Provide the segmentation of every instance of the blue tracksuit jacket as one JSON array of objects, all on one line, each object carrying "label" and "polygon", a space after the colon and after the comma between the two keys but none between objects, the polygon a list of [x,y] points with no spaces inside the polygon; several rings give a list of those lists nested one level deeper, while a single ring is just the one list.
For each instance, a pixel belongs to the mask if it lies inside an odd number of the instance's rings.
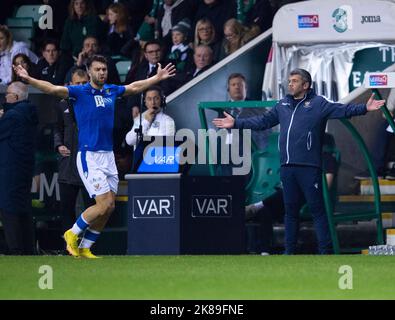
[{"label": "blue tracksuit jacket", "polygon": [[304,165],[317,167],[321,167],[321,162],[322,145],[327,119],[348,118],[354,116],[367,114],[366,104],[343,104],[330,102],[323,97],[315,94],[313,90],[309,90],[302,100],[295,100],[292,95],[288,95],[277,103],[268,113],[255,117],[240,119],[236,119],[234,127],[240,129],[264,130],[280,124],[280,135],[279,139],[280,159],[281,165]]}]

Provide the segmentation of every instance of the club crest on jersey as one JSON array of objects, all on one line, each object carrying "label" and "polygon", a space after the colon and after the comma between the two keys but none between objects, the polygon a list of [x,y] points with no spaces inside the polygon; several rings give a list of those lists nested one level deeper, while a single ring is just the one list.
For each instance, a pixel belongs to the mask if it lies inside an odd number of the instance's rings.
[{"label": "club crest on jersey", "polygon": [[303,106],[305,107],[303,108],[310,108],[311,106],[310,101],[306,101]]}]

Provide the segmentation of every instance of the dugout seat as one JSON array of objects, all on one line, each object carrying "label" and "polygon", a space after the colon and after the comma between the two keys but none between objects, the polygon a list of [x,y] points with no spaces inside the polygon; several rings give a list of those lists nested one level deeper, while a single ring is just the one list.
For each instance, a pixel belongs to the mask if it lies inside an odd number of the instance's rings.
[{"label": "dugout seat", "polygon": [[277,187],[280,185],[280,155],[278,149],[278,140],[279,132],[272,132],[268,138],[268,147],[264,150],[255,150],[252,155],[252,162],[251,177],[247,186],[246,187],[246,205],[260,201],[266,198],[275,192]]}]

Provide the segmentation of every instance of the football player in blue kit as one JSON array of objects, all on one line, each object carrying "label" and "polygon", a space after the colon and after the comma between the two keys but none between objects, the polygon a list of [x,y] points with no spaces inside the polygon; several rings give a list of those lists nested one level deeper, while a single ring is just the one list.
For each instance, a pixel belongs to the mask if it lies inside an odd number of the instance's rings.
[{"label": "football player in blue kit", "polygon": [[[96,204],[86,209],[79,217],[71,229],[67,230],[64,234],[67,250],[73,257],[98,258],[89,250],[104,228],[115,206],[115,197],[118,186],[118,174],[114,158],[113,147],[114,108],[116,97],[137,94],[159,82],[175,75],[175,68],[171,63],[163,68],[159,63],[157,74],[149,78],[122,86],[106,84],[108,73],[107,62],[104,56],[94,55],[88,63],[88,73],[90,77],[90,82],[83,85],[57,86],[47,82],[30,77],[25,69],[21,66],[14,66],[15,73],[27,83],[45,93],[57,96],[64,99],[73,98],[74,111],[79,133],[79,151],[77,157],[77,165],[80,176],[90,196],[95,199]],[[78,244],[80,235],[82,238]]]}]

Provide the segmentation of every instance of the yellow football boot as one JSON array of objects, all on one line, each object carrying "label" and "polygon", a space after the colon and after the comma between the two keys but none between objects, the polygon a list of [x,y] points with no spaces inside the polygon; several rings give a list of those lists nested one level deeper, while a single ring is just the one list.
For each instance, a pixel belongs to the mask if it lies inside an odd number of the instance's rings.
[{"label": "yellow football boot", "polygon": [[79,248],[79,257],[84,258],[93,259],[95,259],[102,258],[95,255],[91,252],[90,248]]},{"label": "yellow football boot", "polygon": [[78,257],[79,255],[78,240],[78,235],[74,234],[69,228],[64,234],[64,239],[66,243],[67,244],[66,249],[69,253],[71,255],[75,257]]}]

